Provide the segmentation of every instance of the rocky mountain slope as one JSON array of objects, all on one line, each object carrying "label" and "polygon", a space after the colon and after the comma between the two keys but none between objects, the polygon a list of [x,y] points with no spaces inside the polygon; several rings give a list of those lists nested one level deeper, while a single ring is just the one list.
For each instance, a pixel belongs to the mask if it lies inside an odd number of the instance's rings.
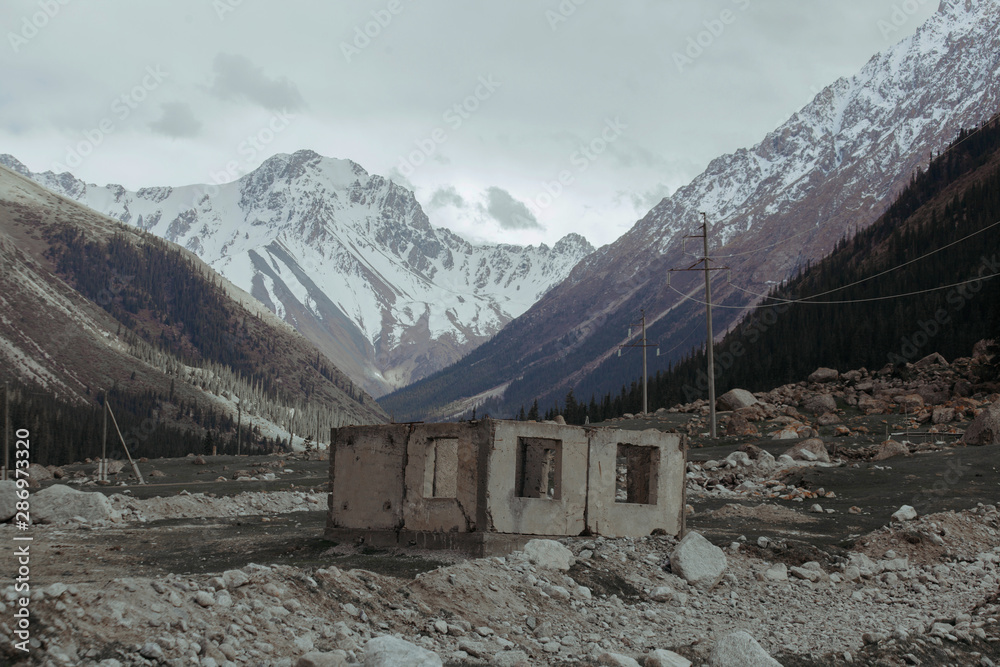
[{"label": "rocky mountain slope", "polygon": [[495,338],[450,369],[382,400],[396,415],[444,417],[467,413],[476,403],[506,415],[540,397],[543,408],[575,387],[580,398],[615,390],[641,374],[640,354],[613,359],[628,327],[645,307],[651,340],[660,342],[664,356],[650,368],[661,368],[704,341],[704,313],[701,274],[680,274],[667,286],[668,269],[689,267],[700,256],[701,240],[684,242],[684,236],[700,232],[700,212],[707,212],[714,265],[730,267],[732,287],[724,274],[716,274],[716,303],[736,308],[716,310],[716,331],[720,334],[765,292],[805,264],[828,253],[841,237],[878,219],[909,180],[913,171],[955,138],[960,128],[975,126],[993,116],[1000,107],[1000,4],[995,0],[942,1],[939,11],[911,36],[872,58],[857,75],[836,81],[756,146],[714,160],[703,174],[659,204],[620,239],[584,259],[565,280]]},{"label": "rocky mountain slope", "polygon": [[[174,431],[225,434],[237,417],[237,405],[243,405],[243,428],[276,440],[287,440],[291,432],[318,434],[345,423],[377,423],[385,420],[384,412],[298,333],[186,250],[82,207],[0,166],[0,378],[14,382],[14,411],[20,422],[31,425],[39,439],[31,459],[52,461],[61,450],[70,456],[93,455],[101,440],[91,430],[96,420],[87,419],[102,391],[107,391],[122,420],[122,431],[144,455],[163,454],[143,447],[157,441],[169,442]],[[44,409],[39,396],[54,402]]]},{"label": "rocky mountain slope", "polygon": [[594,248],[578,235],[569,235],[550,248],[497,244],[473,245],[445,229],[432,227],[413,193],[347,160],[325,158],[309,150],[273,156],[254,171],[233,182],[221,185],[145,188],[133,193],[116,184],[98,188],[68,174],[32,173],[12,156],[0,155],[0,163],[98,211],[187,248],[306,336],[363,388],[377,395],[421,378],[457,360],[530,307]]}]

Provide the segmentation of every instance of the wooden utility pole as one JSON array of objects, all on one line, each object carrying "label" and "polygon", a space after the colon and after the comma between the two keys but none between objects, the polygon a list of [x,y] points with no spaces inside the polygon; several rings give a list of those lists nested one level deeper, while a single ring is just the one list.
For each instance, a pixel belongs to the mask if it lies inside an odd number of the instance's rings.
[{"label": "wooden utility pole", "polygon": [[113,413],[108,405],[108,411],[111,417],[114,426],[119,437],[134,474],[141,485],[146,484],[135,461],[132,458]]},{"label": "wooden utility pole", "polygon": [[640,322],[632,324],[629,329],[628,338],[632,337],[632,327],[641,327],[641,343],[619,346],[618,355],[620,358],[622,348],[633,348],[637,347],[642,348],[643,360],[643,414],[648,414],[648,386],[647,363],[647,347],[658,347],[659,343],[647,344],[646,327],[646,316],[643,308]]},{"label": "wooden utility pole", "polygon": [[237,437],[237,456],[241,455],[241,428],[242,406],[242,402],[241,400],[238,406],[238,414]]},{"label": "wooden utility pole", "polygon": [[103,392],[103,416],[102,439],[102,450],[101,461],[99,467],[98,475],[99,481],[107,481],[107,474],[108,470],[107,461],[107,453],[106,449],[107,431],[108,403],[107,391]]},{"label": "wooden utility pole", "polygon": [[9,476],[9,436],[10,432],[9,387],[9,382],[5,382],[4,389],[4,451],[3,474],[3,480],[7,480]]},{"label": "wooden utility pole", "polygon": [[[702,233],[697,235],[689,235],[684,238],[699,238],[703,240],[704,255],[687,269],[671,269],[670,272],[681,271],[703,271],[705,283],[706,322],[707,334],[706,348],[709,398],[710,418],[710,435],[713,439],[717,437],[717,427],[714,368],[714,337],[712,319],[711,271],[718,270],[728,270],[728,267],[712,267],[709,253],[707,213],[701,213],[703,221],[702,226]],[[698,265],[704,263],[704,267],[698,268]]]}]

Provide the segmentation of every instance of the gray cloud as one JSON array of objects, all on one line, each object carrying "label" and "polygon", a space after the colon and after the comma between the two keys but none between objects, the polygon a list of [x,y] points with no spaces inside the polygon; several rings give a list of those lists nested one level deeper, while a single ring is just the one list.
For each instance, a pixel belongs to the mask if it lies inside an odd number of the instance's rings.
[{"label": "gray cloud", "polygon": [[542,229],[542,227],[526,205],[512,196],[508,191],[494,186],[487,189],[487,206],[481,207],[489,215],[498,222],[502,229]]},{"label": "gray cloud", "polygon": [[446,206],[452,206],[456,208],[464,208],[466,205],[464,198],[458,193],[454,186],[448,186],[437,189],[433,194],[430,200],[429,206],[433,208],[442,208]]},{"label": "gray cloud", "polygon": [[285,77],[269,78],[264,74],[263,69],[253,64],[246,56],[218,53],[213,62],[215,77],[211,87],[211,92],[222,99],[233,100],[247,100],[273,111],[283,110],[295,111],[305,107],[304,101],[296,85]]},{"label": "gray cloud", "polygon": [[189,138],[197,136],[201,130],[202,124],[195,116],[189,104],[181,102],[174,102],[161,104],[162,115],[160,119],[149,124],[150,128],[154,131],[175,138]]}]

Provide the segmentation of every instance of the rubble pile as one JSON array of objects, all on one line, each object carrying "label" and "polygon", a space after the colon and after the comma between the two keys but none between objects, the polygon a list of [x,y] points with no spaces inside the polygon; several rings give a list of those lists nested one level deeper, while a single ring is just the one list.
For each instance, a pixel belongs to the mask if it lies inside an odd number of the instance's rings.
[{"label": "rubble pile", "polygon": [[[916,636],[933,645],[971,648],[997,636],[996,594],[1000,581],[1000,536],[995,529],[1000,518],[994,506],[971,511],[928,516],[907,524],[907,529],[937,532],[953,551],[912,557],[906,550],[881,550],[881,543],[902,528],[896,524],[871,535],[844,559],[788,565],[767,560],[769,549],[730,548],[726,554],[693,531],[680,544],[672,538],[540,540],[506,557],[471,560],[427,572],[408,582],[362,570],[253,565],[209,575],[118,578],[107,583],[65,585],[57,582],[31,590],[35,651],[53,664],[116,665],[196,664],[227,665],[394,664],[404,653],[429,664],[457,663],[472,665],[641,664],[649,657],[709,663],[731,650],[759,648],[780,662],[782,655],[842,655]],[[8,586],[0,609],[5,618],[18,593]],[[61,539],[48,528],[38,527],[36,539]],[[979,527],[973,531],[939,530],[955,523]],[[0,626],[6,647],[11,645],[11,628],[5,623]],[[379,663],[373,655],[396,656]]]}]

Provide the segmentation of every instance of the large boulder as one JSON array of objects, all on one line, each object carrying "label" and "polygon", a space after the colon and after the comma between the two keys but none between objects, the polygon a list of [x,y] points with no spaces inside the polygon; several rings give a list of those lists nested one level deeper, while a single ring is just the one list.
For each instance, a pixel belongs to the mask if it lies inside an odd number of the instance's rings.
[{"label": "large boulder", "polygon": [[948,363],[942,355],[936,352],[935,352],[928,355],[914,363],[915,368],[926,368],[937,365],[947,367]]},{"label": "large boulder", "polygon": [[729,634],[720,639],[713,648],[708,663],[713,667],[781,667],[780,663],[770,656],[751,635],[743,631],[738,631]]},{"label": "large boulder", "polygon": [[727,567],[727,560],[723,551],[697,532],[692,531],[687,534],[677,545],[670,555],[670,563],[672,572],[686,580],[690,584],[698,588],[707,590],[715,586],[721,579]]},{"label": "large boulder", "polygon": [[885,414],[889,411],[887,402],[881,399],[875,398],[862,392],[858,397],[858,402],[857,407],[867,414]]},{"label": "large boulder", "polygon": [[79,516],[89,522],[117,520],[118,516],[107,497],[100,492],[80,492],[60,483],[31,494],[31,518],[34,523],[67,523]]},{"label": "large boulder", "polygon": [[808,381],[815,383],[822,383],[836,381],[839,377],[839,372],[833,369],[821,367],[808,376]]},{"label": "large boulder", "polygon": [[364,659],[362,663],[364,667],[442,667],[443,663],[439,656],[433,652],[394,636],[384,635],[372,639],[364,646]]},{"label": "large boulder", "polygon": [[717,409],[725,411],[733,411],[759,403],[750,391],[736,388],[727,392],[717,399]]},{"label": "large boulder", "polygon": [[644,663],[644,667],[691,667],[692,664],[690,660],[672,651],[663,649],[657,649],[650,652],[647,656]]},{"label": "large boulder", "polygon": [[897,441],[889,439],[880,444],[873,458],[874,461],[882,461],[897,456],[908,456],[910,452],[907,446]]},{"label": "large boulder", "polygon": [[16,482],[12,480],[0,481],[0,522],[5,522],[13,518],[16,512],[16,504],[18,500],[16,492],[17,492]]},{"label": "large boulder", "polygon": [[523,551],[530,562],[541,568],[567,570],[572,566],[574,559],[572,552],[560,543],[553,540],[543,539],[533,539],[526,544]]},{"label": "large boulder", "polygon": [[1000,400],[983,409],[975,418],[966,430],[960,442],[966,444],[979,446],[1000,444]]},{"label": "large boulder", "polygon": [[726,435],[731,436],[738,436],[742,437],[755,436],[759,435],[757,428],[748,421],[745,417],[738,413],[734,413],[730,418],[726,426]]},{"label": "large boulder", "polygon": [[814,415],[819,415],[836,412],[837,408],[836,400],[830,394],[816,394],[804,402],[803,407],[806,411]]},{"label": "large boulder", "polygon": [[27,467],[27,472],[29,479],[38,482],[54,478],[52,472],[45,467],[37,463],[32,463]]},{"label": "large boulder", "polygon": [[826,447],[822,440],[818,438],[811,438],[802,441],[784,452],[784,455],[787,455],[794,460],[829,462],[830,460]]}]

